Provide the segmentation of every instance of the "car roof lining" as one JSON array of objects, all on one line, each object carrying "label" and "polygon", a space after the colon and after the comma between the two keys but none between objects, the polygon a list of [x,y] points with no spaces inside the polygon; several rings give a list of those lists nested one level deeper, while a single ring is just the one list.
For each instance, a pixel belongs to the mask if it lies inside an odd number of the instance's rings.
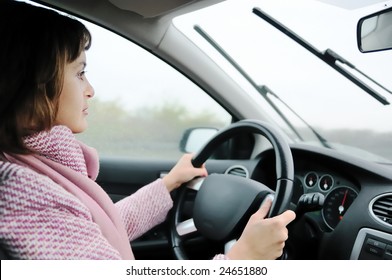
[{"label": "car roof lining", "polygon": [[136,0],[109,0],[112,4],[121,9],[133,12],[138,14],[145,18],[156,17],[170,12],[176,9],[184,6],[193,2],[198,2],[195,0],[158,0],[160,1],[152,0],[142,0],[144,1]]},{"label": "car roof lining", "polygon": [[[37,0],[32,1],[71,13],[81,18],[103,26],[131,40],[147,49],[153,50],[157,47],[164,36],[174,17],[197,10],[215,3],[221,2],[225,0],[162,0],[158,1],[150,0],[147,1],[131,0]],[[158,4],[155,2],[165,2]],[[114,18],[116,22],[112,24]]]}]

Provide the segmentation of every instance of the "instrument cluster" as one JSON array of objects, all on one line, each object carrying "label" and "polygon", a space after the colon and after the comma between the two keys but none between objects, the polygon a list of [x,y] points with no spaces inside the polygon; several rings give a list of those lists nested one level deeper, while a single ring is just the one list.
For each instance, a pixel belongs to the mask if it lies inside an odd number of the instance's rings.
[{"label": "instrument cluster", "polygon": [[358,195],[359,189],[351,182],[336,174],[317,171],[309,171],[302,174],[304,175],[297,175],[297,182],[299,181],[302,187],[303,193],[312,193],[314,192],[323,194],[325,198],[323,207],[321,211],[322,218],[325,224],[329,229],[333,230],[339,223],[343,219],[345,214]]}]

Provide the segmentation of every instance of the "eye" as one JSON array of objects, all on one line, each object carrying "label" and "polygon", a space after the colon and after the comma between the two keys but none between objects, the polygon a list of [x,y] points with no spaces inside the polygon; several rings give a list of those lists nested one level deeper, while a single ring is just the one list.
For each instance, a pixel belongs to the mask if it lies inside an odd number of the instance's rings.
[{"label": "eye", "polygon": [[77,73],[77,77],[82,80],[83,80],[84,76],[85,78],[86,71],[84,70],[82,71]]}]

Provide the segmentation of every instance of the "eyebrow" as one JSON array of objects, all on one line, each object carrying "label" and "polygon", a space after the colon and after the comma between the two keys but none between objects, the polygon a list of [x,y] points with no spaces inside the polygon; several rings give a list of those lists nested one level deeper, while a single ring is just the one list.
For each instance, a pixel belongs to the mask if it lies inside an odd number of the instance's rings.
[{"label": "eyebrow", "polygon": [[78,68],[81,64],[83,67],[83,69],[85,69],[87,65],[88,64],[84,61],[78,62],[74,61],[77,63],[74,64],[74,68]]}]

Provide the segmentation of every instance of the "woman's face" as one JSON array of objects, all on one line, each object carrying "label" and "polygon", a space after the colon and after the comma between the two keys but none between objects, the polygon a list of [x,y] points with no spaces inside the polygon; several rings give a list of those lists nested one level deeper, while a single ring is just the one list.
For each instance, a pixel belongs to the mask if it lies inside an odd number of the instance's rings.
[{"label": "woman's face", "polygon": [[94,90],[88,81],[85,75],[86,57],[84,50],[79,57],[74,61],[68,64],[66,64],[64,74],[64,82],[59,101],[59,106],[56,118],[56,125],[64,125],[70,128],[73,133],[79,133],[84,131],[88,126],[86,118],[88,114],[88,99],[94,96]]}]

